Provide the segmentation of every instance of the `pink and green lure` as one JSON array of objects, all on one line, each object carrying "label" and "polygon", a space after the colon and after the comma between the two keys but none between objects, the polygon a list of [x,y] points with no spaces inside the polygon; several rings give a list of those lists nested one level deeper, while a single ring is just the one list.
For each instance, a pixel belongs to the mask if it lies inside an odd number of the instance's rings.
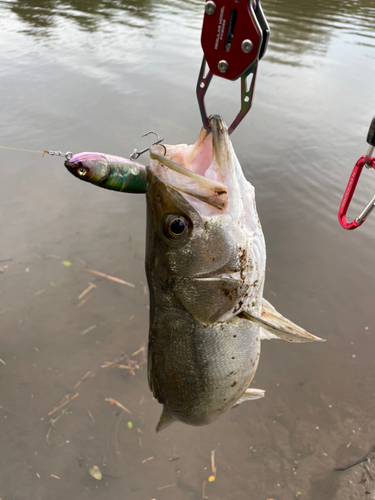
[{"label": "pink and green lure", "polygon": [[75,155],[64,163],[66,168],[76,177],[106,189],[131,193],[146,193],[147,189],[147,174],[146,169],[142,164],[120,157],[106,154],[91,152],[84,152]]}]

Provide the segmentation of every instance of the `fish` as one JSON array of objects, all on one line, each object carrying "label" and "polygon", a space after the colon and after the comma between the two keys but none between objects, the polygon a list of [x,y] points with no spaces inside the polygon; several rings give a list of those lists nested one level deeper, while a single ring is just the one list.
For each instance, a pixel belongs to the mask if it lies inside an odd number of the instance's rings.
[{"label": "fish", "polygon": [[[291,342],[325,341],[283,317],[263,296],[266,267],[266,254],[265,241],[256,208],[254,188],[245,177],[230,140],[226,124],[219,115],[210,117],[210,131],[203,128],[195,145],[155,145],[150,147],[150,164],[141,170],[140,192],[146,193],[147,211],[146,250],[146,272],[150,295],[150,307],[148,353],[148,383],[154,397],[163,407],[156,431],[161,431],[176,421],[195,426],[209,425],[231,408],[243,402],[264,397],[264,390],[250,387],[259,363],[261,339],[280,339]],[[96,161],[73,157],[64,164],[77,177],[77,169],[87,167],[87,161],[91,161],[91,169]],[[125,175],[130,160],[121,163]],[[129,185],[129,192],[136,192],[133,185]],[[95,182],[100,186],[104,186],[103,182]]]}]

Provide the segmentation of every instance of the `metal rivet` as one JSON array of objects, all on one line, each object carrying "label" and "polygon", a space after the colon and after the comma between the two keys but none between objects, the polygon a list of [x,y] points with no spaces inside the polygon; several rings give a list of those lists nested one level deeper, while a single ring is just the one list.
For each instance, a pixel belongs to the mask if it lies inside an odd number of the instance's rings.
[{"label": "metal rivet", "polygon": [[241,45],[241,48],[244,53],[249,53],[251,52],[253,48],[253,44],[251,40],[247,39],[243,40],[243,41]]},{"label": "metal rivet", "polygon": [[218,62],[218,68],[221,73],[226,73],[228,71],[229,67],[228,61],[222,60]]},{"label": "metal rivet", "polygon": [[212,0],[208,0],[205,5],[205,11],[208,15],[212,15],[215,13],[216,9],[216,5]]}]

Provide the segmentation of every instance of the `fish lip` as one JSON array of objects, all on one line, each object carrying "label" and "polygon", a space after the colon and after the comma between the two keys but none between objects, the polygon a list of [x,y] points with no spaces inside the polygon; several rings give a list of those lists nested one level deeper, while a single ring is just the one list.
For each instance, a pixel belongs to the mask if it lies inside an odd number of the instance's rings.
[{"label": "fish lip", "polygon": [[211,131],[214,135],[215,131],[217,133],[219,129],[225,133],[226,132],[229,137],[228,129],[223,119],[220,115],[216,114],[209,116],[209,122],[211,129]]},{"label": "fish lip", "polygon": [[226,186],[221,183],[207,178],[193,171],[193,169],[188,169],[183,166],[176,163],[166,156],[162,154],[157,150],[157,146],[150,146],[150,155],[152,160],[156,160],[160,164],[178,173],[178,175],[182,175],[194,180],[197,186],[193,187],[176,182],[170,181],[155,173],[151,165],[149,168],[165,185],[182,192],[206,203],[214,207],[219,210],[224,210],[227,205],[227,191]]},{"label": "fish lip", "polygon": [[[163,155],[157,145],[150,147],[150,155],[152,160],[156,161],[160,165],[191,178],[196,182],[195,186],[179,182],[177,177],[169,177],[169,174],[164,175],[155,164],[150,164],[149,169],[166,185],[168,185],[176,190],[193,197],[221,211],[226,210],[228,203],[228,188],[227,183],[216,180],[209,176],[206,177],[206,172],[212,165],[217,172],[219,178],[227,178],[228,173],[228,161],[230,149],[230,141],[227,127],[224,121],[220,115],[213,115],[208,119],[211,126],[211,132],[203,128],[193,148],[186,158],[189,158],[187,168],[183,166],[185,161],[173,161],[173,146],[171,151],[169,146],[164,148],[164,153]],[[202,158],[198,152],[203,144],[210,135],[211,137],[206,144],[210,149],[210,156],[204,153]]]},{"label": "fish lip", "polygon": [[[222,171],[224,177],[227,169],[225,167],[228,162],[228,156],[230,140],[229,135],[228,129],[223,119],[220,115],[211,115],[209,118],[209,123],[211,128],[212,138],[212,150],[217,164]],[[225,159],[225,162],[222,160]]]}]

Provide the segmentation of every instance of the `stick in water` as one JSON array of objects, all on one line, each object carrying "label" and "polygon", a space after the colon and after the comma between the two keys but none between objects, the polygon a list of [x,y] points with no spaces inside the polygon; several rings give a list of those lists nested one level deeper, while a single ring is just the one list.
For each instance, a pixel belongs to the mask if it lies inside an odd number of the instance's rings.
[{"label": "stick in water", "polygon": [[102,277],[115,282],[126,285],[133,288],[136,286],[133,284],[120,279],[106,274],[95,270],[89,269],[85,269],[85,271],[98,276],[101,277]]}]

